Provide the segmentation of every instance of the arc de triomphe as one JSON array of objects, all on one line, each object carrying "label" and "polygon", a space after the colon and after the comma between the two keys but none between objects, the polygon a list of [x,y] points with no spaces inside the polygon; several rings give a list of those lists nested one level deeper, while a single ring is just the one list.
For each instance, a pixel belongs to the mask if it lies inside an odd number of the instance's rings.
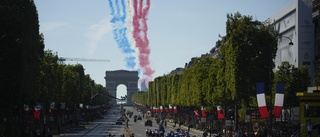
[{"label": "arc de triomphe", "polygon": [[[132,105],[132,101],[131,98],[134,93],[138,92],[138,79],[139,79],[138,75],[138,71],[117,70],[116,70],[114,71],[106,71],[106,75],[105,77],[106,83],[106,87],[109,92],[112,96],[117,97],[117,89],[118,85],[122,84],[126,86],[127,88],[127,104]],[[111,104],[117,104],[117,103],[116,99],[112,99]]]}]

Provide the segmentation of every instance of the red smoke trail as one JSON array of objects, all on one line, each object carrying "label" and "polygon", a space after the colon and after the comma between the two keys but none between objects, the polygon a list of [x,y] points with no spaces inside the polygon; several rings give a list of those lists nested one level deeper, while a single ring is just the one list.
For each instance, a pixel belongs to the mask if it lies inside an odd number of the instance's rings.
[{"label": "red smoke trail", "polygon": [[138,56],[139,60],[139,64],[142,70],[143,74],[143,81],[149,82],[152,78],[152,76],[154,72],[155,71],[151,69],[150,65],[149,56],[150,52],[149,45],[149,41],[147,35],[148,26],[147,25],[147,17],[150,7],[150,0],[146,0],[146,3],[144,8],[143,0],[133,0],[134,13],[133,18],[133,28],[134,26],[133,33],[133,38],[134,38],[136,42],[136,46],[139,50],[139,54]]}]

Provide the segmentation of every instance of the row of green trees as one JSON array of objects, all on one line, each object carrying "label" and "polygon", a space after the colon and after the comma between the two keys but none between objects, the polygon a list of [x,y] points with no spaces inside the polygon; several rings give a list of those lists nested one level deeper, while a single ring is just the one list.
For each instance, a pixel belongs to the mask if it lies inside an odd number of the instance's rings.
[{"label": "row of green trees", "polygon": [[40,74],[37,80],[37,84],[38,84],[36,92],[34,92],[34,97],[32,99],[38,102],[66,102],[67,107],[71,107],[75,105],[79,105],[81,102],[85,105],[93,105],[108,104],[111,95],[107,92],[106,88],[99,84],[96,84],[91,78],[89,74],[85,75],[83,66],[81,64],[71,65],[66,65],[61,62],[57,54],[53,54],[50,50],[44,51],[44,57],[41,64],[40,69]]},{"label": "row of green trees", "polygon": [[16,119],[23,109],[23,103],[34,96],[34,92],[36,89],[36,83],[40,68],[41,60],[44,55],[44,46],[42,37],[39,34],[39,30],[38,15],[34,3],[30,1],[19,0],[15,1],[7,0],[2,0],[0,3],[0,51],[0,98],[0,124],[1,122],[0,132],[7,131],[7,136],[13,136],[12,134],[17,132],[12,130],[21,128],[22,121],[18,124]]},{"label": "row of green trees", "polygon": [[75,65],[66,65],[60,62],[57,54],[53,54],[50,50],[44,52],[44,40],[43,35],[39,33],[39,26],[38,15],[35,4],[32,0],[2,0],[0,3],[0,47],[0,98],[0,134],[4,133],[7,136],[14,136],[15,133],[21,133],[15,129],[23,130],[25,123],[23,114],[24,104],[28,104],[32,110],[36,103],[41,103],[47,111],[51,101],[56,103],[65,102],[67,108],[73,108],[81,103],[85,105],[91,105],[104,104],[108,103],[110,98],[102,97],[109,95],[106,89],[101,85],[97,84],[91,79],[89,75],[85,75],[83,66],[79,64]]},{"label": "row of green trees", "polygon": [[[150,106],[166,106],[170,105],[184,106],[207,107],[207,111],[212,106],[224,105],[229,106],[235,106],[235,103],[239,108],[252,107],[257,107],[256,92],[256,82],[263,82],[267,85],[265,89],[267,104],[274,103],[274,98],[275,90],[274,86],[276,82],[285,82],[285,92],[284,107],[292,107],[297,106],[299,102],[295,93],[305,91],[310,84],[310,79],[308,66],[298,67],[292,66],[287,62],[283,62],[274,73],[275,65],[273,61],[276,55],[277,47],[277,39],[280,37],[267,22],[254,21],[251,16],[243,16],[239,13],[227,14],[226,31],[226,35],[216,42],[215,48],[220,50],[220,54],[216,57],[208,56],[197,58],[191,61],[188,68],[185,68],[182,74],[167,75],[158,77],[149,83],[149,88],[147,92],[139,92],[132,96],[133,101]],[[270,102],[270,91],[272,91],[273,97],[272,102]],[[211,52],[215,52],[214,48]]]}]

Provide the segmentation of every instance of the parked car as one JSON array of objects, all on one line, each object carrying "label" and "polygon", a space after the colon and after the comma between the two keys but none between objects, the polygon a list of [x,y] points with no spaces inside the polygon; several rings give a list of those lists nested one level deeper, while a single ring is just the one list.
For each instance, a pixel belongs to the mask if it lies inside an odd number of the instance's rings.
[{"label": "parked car", "polygon": [[146,120],[145,122],[145,126],[152,126],[152,121],[150,120]]}]

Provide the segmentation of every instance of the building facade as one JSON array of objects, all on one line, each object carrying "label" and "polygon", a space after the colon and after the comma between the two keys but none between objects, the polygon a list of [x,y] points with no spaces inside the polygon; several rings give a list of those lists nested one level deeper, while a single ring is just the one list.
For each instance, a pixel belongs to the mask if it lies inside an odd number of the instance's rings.
[{"label": "building facade", "polygon": [[312,16],[315,29],[314,27],[315,38],[314,40],[315,48],[315,65],[317,70],[320,66],[320,26],[319,28],[320,24],[320,0],[314,0],[313,3],[313,11]]},{"label": "building facade", "polygon": [[[299,67],[305,65],[309,65],[309,71],[312,81],[313,81],[315,73],[315,53],[314,48],[315,50],[314,39],[314,26],[312,18],[313,6],[313,0],[292,0],[292,2],[279,11],[277,12],[267,19],[268,22],[273,25],[275,30],[277,31],[279,36],[278,39],[278,49],[275,61],[276,69],[281,65],[281,63],[286,61],[295,66],[295,67]],[[293,45],[288,44],[292,41]]]}]

